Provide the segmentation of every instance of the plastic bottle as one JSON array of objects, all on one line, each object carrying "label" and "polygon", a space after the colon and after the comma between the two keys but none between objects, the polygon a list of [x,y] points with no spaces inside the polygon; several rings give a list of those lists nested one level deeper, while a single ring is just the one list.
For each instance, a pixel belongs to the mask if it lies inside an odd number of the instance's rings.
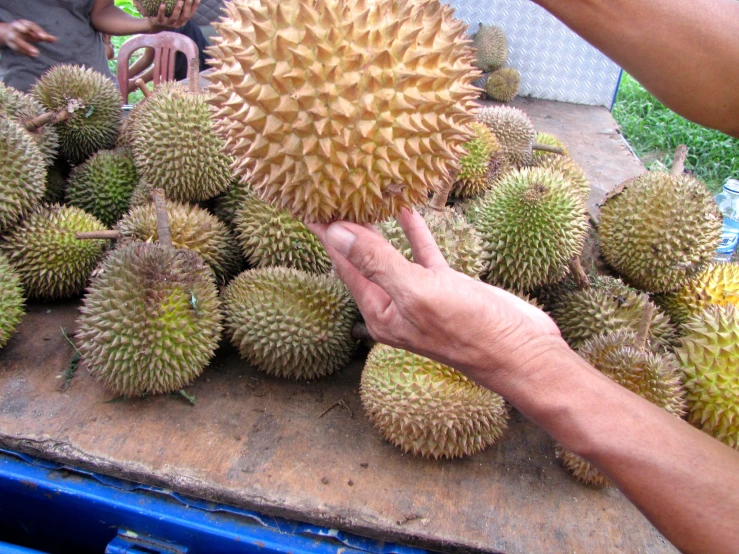
[{"label": "plastic bottle", "polygon": [[716,261],[730,261],[736,250],[739,242],[739,180],[733,179],[728,179],[724,185],[722,192],[715,197],[719,209],[723,216],[723,227],[721,239],[715,258]]}]

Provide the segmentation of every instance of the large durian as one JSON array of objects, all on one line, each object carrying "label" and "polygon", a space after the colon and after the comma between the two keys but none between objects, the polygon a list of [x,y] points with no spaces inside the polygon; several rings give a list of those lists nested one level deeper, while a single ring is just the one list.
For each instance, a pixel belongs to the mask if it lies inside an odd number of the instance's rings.
[{"label": "large durian", "polygon": [[20,123],[11,119],[0,117],[0,187],[0,233],[7,230],[36,206],[38,205],[45,192],[45,162],[37,144],[25,130]]},{"label": "large durian", "polygon": [[134,130],[138,120],[144,112],[144,107],[148,99],[153,96],[162,95],[184,95],[189,94],[189,89],[182,83],[178,81],[164,81],[154,87],[153,91],[148,93],[148,95],[135,104],[127,116],[123,119],[117,143],[120,146],[132,146],[134,138]]},{"label": "large durian", "polygon": [[454,195],[461,198],[468,198],[480,195],[491,188],[494,179],[504,168],[503,154],[499,143],[494,134],[483,123],[475,122],[469,125],[475,135],[474,139],[465,143],[463,147],[466,153],[460,157],[458,165],[459,169],[456,175],[456,181],[452,190]]},{"label": "large durian", "polygon": [[676,353],[681,363],[689,410],[688,419],[692,424],[739,451],[739,309],[734,304],[724,306],[710,306],[688,319],[684,325],[686,332]]},{"label": "large durian", "polygon": [[352,328],[358,316],[356,304],[344,285],[335,276],[310,274],[297,269],[278,267],[267,267],[243,272],[228,285],[222,296],[227,328],[232,344],[239,349],[241,356],[267,374],[296,379],[311,380],[331,374],[342,368],[350,359],[356,347],[356,341],[352,336]]},{"label": "large durian", "polygon": [[510,67],[505,67],[497,70],[490,74],[487,79],[485,85],[486,94],[490,99],[502,102],[509,102],[517,96],[520,87],[521,75],[517,69]]},{"label": "large durian", "polygon": [[82,209],[95,216],[107,226],[113,226],[128,209],[132,193],[138,182],[137,172],[129,149],[124,147],[120,147],[113,150],[102,150],[94,154],[83,164],[75,168],[70,175],[66,192],[68,204]]},{"label": "large durian", "polygon": [[659,293],[677,290],[697,275],[714,254],[719,241],[722,224],[722,217],[709,191],[702,183],[687,175],[674,176],[663,172],[649,172],[625,182],[621,192],[609,198],[602,206],[598,229],[603,256],[628,284],[649,292]]},{"label": "large durian", "polygon": [[533,161],[533,146],[536,133],[530,118],[520,109],[508,106],[490,106],[481,109],[477,114],[477,119],[489,127],[498,140],[509,164],[519,167],[531,165]]},{"label": "large durian", "polygon": [[118,134],[122,115],[120,93],[115,83],[109,78],[91,69],[87,69],[77,66],[64,64],[55,66],[48,70],[33,87],[32,94],[46,110],[57,112],[65,110],[69,113],[69,118],[56,125],[61,153],[72,163],[80,163],[97,150],[114,148]]},{"label": "large durian", "polygon": [[42,125],[37,127],[32,123],[34,119],[45,114],[46,110],[31,96],[5,85],[0,81],[0,115],[5,115],[21,123],[34,139],[39,148],[47,166],[52,166],[58,152],[58,135],[53,125]]},{"label": "large durian", "polygon": [[133,243],[116,249],[104,260],[99,276],[94,279],[84,299],[76,337],[83,357],[91,374],[117,395],[135,396],[176,391],[191,383],[202,371],[214,354],[220,339],[222,317],[219,308],[218,292],[211,270],[195,252],[158,244]]},{"label": "large durian", "polygon": [[75,233],[101,231],[107,229],[98,219],[76,207],[54,205],[39,207],[30,214],[0,242],[0,251],[4,252],[23,281],[27,295],[32,298],[51,300],[68,298],[81,293],[91,274],[102,256],[107,243],[100,240],[90,241],[77,239]]},{"label": "large durian", "polygon": [[138,6],[143,17],[152,17],[157,15],[161,4],[165,4],[165,16],[171,16],[179,0],[138,0]]},{"label": "large durian", "polygon": [[576,162],[566,155],[548,153],[548,156],[534,156],[534,166],[546,168],[550,170],[560,172],[569,180],[572,190],[582,197],[585,202],[588,201],[590,193],[590,183],[581,167]]},{"label": "large durian", "polygon": [[327,273],[332,269],[332,263],[320,241],[303,223],[288,214],[260,200],[252,191],[243,195],[241,205],[237,210],[233,221],[242,253],[252,267],[276,266],[291,267],[313,273]]},{"label": "large durian", "polygon": [[471,66],[475,53],[467,44],[464,24],[453,16],[453,9],[435,0],[318,0],[309,3],[302,0],[235,0],[225,5],[227,16],[215,25],[220,35],[210,51],[216,70],[210,77],[218,129],[227,142],[227,149],[236,159],[236,171],[244,176],[262,199],[306,222],[326,222],[339,219],[369,223],[397,216],[402,208],[425,203],[429,192],[442,180],[450,180],[449,171],[463,152],[460,145],[472,138],[466,126],[471,121],[477,90],[470,84],[479,73]]},{"label": "large durian", "polygon": [[492,284],[508,289],[529,291],[537,287],[557,281],[566,271],[569,260],[581,253],[587,232],[587,218],[583,199],[570,190],[568,181],[560,174],[541,168],[530,168],[512,172],[503,176],[483,199],[475,216],[474,224],[483,241],[484,270],[483,279]]},{"label": "large durian", "polygon": [[24,300],[22,284],[20,278],[3,254],[0,254],[0,350],[4,347],[19,323],[24,313]]},{"label": "large durian", "polygon": [[437,458],[452,458],[473,455],[491,445],[501,437],[507,425],[508,415],[504,400],[497,394],[471,381],[457,370],[419,355],[378,343],[371,350],[362,373],[360,391],[361,400],[368,418],[387,440],[404,451],[423,456]]},{"label": "large durian", "polygon": [[476,50],[476,61],[475,65],[484,72],[492,72],[501,68],[506,64],[508,57],[508,46],[506,36],[501,28],[494,25],[485,25],[480,22],[478,31],[471,36],[473,45]]},{"label": "large durian", "polygon": [[[233,236],[226,226],[213,215],[200,207],[166,200],[165,205],[168,216],[172,245],[176,248],[183,248],[196,252],[213,270],[219,282],[224,282],[239,271],[239,257],[238,246]],[[155,205],[150,201],[130,210],[118,223],[117,228],[121,234],[119,242],[122,246],[132,241],[154,242],[159,240]]]},{"label": "large durian", "polygon": [[[442,212],[431,209],[421,209],[422,216],[442,254],[451,268],[477,279],[483,270],[482,257],[482,242],[477,232],[465,219],[463,215],[451,208],[444,208]],[[414,261],[411,246],[398,222],[393,219],[382,223],[379,228],[385,238],[409,260]]]},{"label": "large durian", "polygon": [[670,316],[676,323],[683,324],[692,316],[697,314],[710,305],[725,306],[731,304],[739,307],[739,263],[709,263],[700,274],[677,290],[673,292],[654,296],[655,300]]}]

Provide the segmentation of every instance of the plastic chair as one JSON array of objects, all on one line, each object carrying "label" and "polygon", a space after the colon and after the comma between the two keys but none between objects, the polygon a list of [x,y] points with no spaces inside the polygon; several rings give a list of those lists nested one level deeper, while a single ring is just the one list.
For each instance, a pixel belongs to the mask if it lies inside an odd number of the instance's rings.
[{"label": "plastic chair", "polygon": [[192,78],[193,59],[199,59],[199,53],[196,43],[187,36],[172,32],[160,32],[155,34],[138,35],[128,40],[120,47],[117,66],[117,78],[124,105],[128,103],[129,62],[132,53],[140,48],[149,47],[153,48],[155,55],[154,62],[153,81],[155,85],[168,80],[173,80],[175,67],[175,56],[178,51],[183,53],[188,59],[188,78]]}]

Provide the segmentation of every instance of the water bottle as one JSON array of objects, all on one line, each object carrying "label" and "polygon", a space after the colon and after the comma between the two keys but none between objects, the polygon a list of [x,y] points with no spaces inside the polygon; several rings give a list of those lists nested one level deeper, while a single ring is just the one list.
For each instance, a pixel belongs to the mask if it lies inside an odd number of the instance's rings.
[{"label": "water bottle", "polygon": [[735,179],[728,179],[724,185],[723,191],[715,197],[719,209],[723,216],[723,228],[720,243],[715,258],[716,261],[730,261],[737,248],[739,241],[739,180]]}]

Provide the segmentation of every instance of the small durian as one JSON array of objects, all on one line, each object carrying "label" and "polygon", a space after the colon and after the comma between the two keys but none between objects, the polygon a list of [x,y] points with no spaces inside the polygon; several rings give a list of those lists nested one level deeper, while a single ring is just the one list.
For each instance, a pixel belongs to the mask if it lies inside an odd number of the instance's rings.
[{"label": "small durian", "polygon": [[44,194],[45,184],[46,165],[37,144],[25,130],[20,123],[11,119],[0,117],[0,194],[0,233],[9,229],[39,204]]},{"label": "small durian", "polygon": [[456,175],[456,180],[452,191],[454,195],[460,198],[469,198],[481,195],[491,187],[494,179],[503,168],[503,156],[500,144],[493,133],[482,123],[476,122],[469,125],[476,137],[462,146],[466,154],[460,157],[458,165],[459,169]]},{"label": "small durian", "polygon": [[703,183],[687,175],[674,176],[667,173],[651,171],[623,183],[621,192],[609,197],[601,207],[598,228],[601,250],[606,261],[616,270],[626,283],[648,292],[661,293],[677,290],[699,274],[714,255],[719,242],[722,225],[722,217],[712,196]]},{"label": "small durian", "polygon": [[654,296],[655,301],[667,312],[674,322],[681,325],[687,321],[690,317],[699,313],[704,309],[711,305],[725,306],[730,304],[739,307],[739,263],[722,263],[710,262],[701,273],[676,291]]},{"label": "small durian", "polygon": [[509,102],[517,96],[520,87],[521,75],[517,69],[510,67],[505,67],[496,70],[491,73],[486,81],[485,88],[487,94],[490,99],[502,102]]},{"label": "small durian", "polygon": [[266,267],[243,272],[230,283],[222,295],[227,332],[243,358],[267,374],[299,380],[311,380],[332,374],[347,364],[355,350],[357,342],[352,336],[352,328],[358,317],[358,309],[347,289],[337,277],[329,275],[317,275],[290,268]]},{"label": "small durian", "polygon": [[103,255],[107,241],[97,240],[77,240],[75,233],[101,231],[107,229],[98,219],[76,207],[54,205],[40,206],[31,213],[0,242],[0,249],[7,257],[22,280],[28,297],[36,299],[51,300],[70,298],[81,293],[94,269]]},{"label": "small durian", "polygon": [[535,137],[534,143],[550,146],[557,147],[562,149],[562,154],[558,154],[542,150],[534,150],[533,155],[535,165],[541,165],[542,159],[551,158],[556,158],[569,157],[570,155],[564,143],[556,136],[552,134],[544,132],[538,132]]},{"label": "small durian", "polygon": [[472,35],[471,39],[476,52],[476,60],[475,65],[484,72],[493,72],[501,68],[506,64],[508,57],[508,44],[503,29],[494,25],[485,25],[480,22],[478,31]]},{"label": "small durian", "polygon": [[508,413],[504,400],[497,394],[473,382],[457,370],[419,355],[378,343],[370,351],[361,377],[360,396],[367,417],[389,442],[406,452],[432,458],[455,458],[474,455],[497,441],[507,426]]},{"label": "small durian", "polygon": [[122,114],[120,93],[115,83],[109,78],[91,69],[67,64],[52,66],[32,88],[32,96],[48,111],[57,113],[65,109],[69,117],[56,124],[61,154],[72,163],[80,163],[97,150],[114,148],[118,135]]},{"label": "small durian", "polygon": [[568,181],[560,174],[541,168],[528,168],[505,174],[484,198],[476,215],[474,224],[483,241],[484,280],[491,284],[508,289],[531,291],[537,287],[558,281],[567,270],[569,260],[581,253],[587,233],[588,225],[584,201],[570,190]]},{"label": "small durian", "polygon": [[91,284],[80,308],[79,328],[76,335],[79,348],[91,374],[114,393],[131,397],[178,391],[198,377],[213,356],[220,340],[222,317],[219,306],[218,291],[211,270],[195,252],[163,245],[138,242],[116,248],[103,262],[101,271]]},{"label": "small durian", "polygon": [[20,278],[3,254],[0,254],[0,350],[4,347],[20,322],[24,313],[24,299],[22,283]]},{"label": "small durian", "polygon": [[[442,254],[451,268],[474,278],[478,278],[483,269],[482,258],[482,241],[474,228],[465,219],[460,213],[451,208],[444,208],[442,212],[431,209],[419,209],[422,216]],[[400,225],[393,219],[379,224],[379,229],[392,246],[401,252],[408,260],[413,261],[412,249]]]},{"label": "small durian", "polygon": [[320,241],[301,221],[259,199],[252,191],[243,194],[240,206],[237,210],[233,222],[242,253],[250,265],[255,267],[277,266],[290,267],[313,273],[326,273],[331,271],[332,263]]},{"label": "small durian", "polygon": [[0,116],[4,115],[19,122],[34,139],[39,148],[47,166],[52,166],[58,153],[59,141],[56,130],[53,125],[46,124],[37,127],[31,123],[34,119],[45,114],[46,110],[30,95],[19,91],[0,82]]},{"label": "small durian", "polygon": [[497,138],[505,155],[506,161],[517,168],[533,164],[533,146],[536,133],[530,118],[521,110],[510,106],[489,106],[478,110],[477,119],[488,127]]},{"label": "small durian", "polygon": [[171,16],[179,0],[138,0],[138,6],[141,11],[140,14],[144,17],[152,17],[157,16],[161,4],[165,4],[165,16],[167,17]]},{"label": "small durian", "polygon": [[225,4],[226,17],[214,25],[219,32],[210,51],[215,71],[210,75],[214,116],[240,178],[247,180],[261,199],[305,222],[348,220],[361,223],[381,221],[399,215],[402,208],[423,204],[440,181],[448,181],[462,151],[461,145],[472,138],[467,125],[472,122],[478,90],[471,85],[478,73],[473,67],[474,51],[468,44],[464,23],[453,16],[453,9],[437,0],[376,0],[370,3],[317,0],[309,4],[301,0],[234,0]]},{"label": "small durian", "polygon": [[132,193],[138,182],[137,172],[129,149],[124,147],[120,147],[113,150],[102,150],[97,152],[81,165],[74,168],[69,178],[66,194],[68,204],[78,207],[95,216],[107,226],[113,226],[128,209]]},{"label": "small durian", "polygon": [[[534,166],[546,168],[553,171],[561,172],[570,182],[572,190],[582,197],[586,204],[589,198],[591,186],[581,166],[573,160],[565,155],[560,155],[551,153],[547,156],[534,156]],[[535,149],[535,153],[542,152]]]},{"label": "small durian", "polygon": [[681,364],[689,409],[688,420],[695,426],[739,451],[739,308],[733,305],[711,306],[688,318],[684,325],[685,333],[676,352]]}]

